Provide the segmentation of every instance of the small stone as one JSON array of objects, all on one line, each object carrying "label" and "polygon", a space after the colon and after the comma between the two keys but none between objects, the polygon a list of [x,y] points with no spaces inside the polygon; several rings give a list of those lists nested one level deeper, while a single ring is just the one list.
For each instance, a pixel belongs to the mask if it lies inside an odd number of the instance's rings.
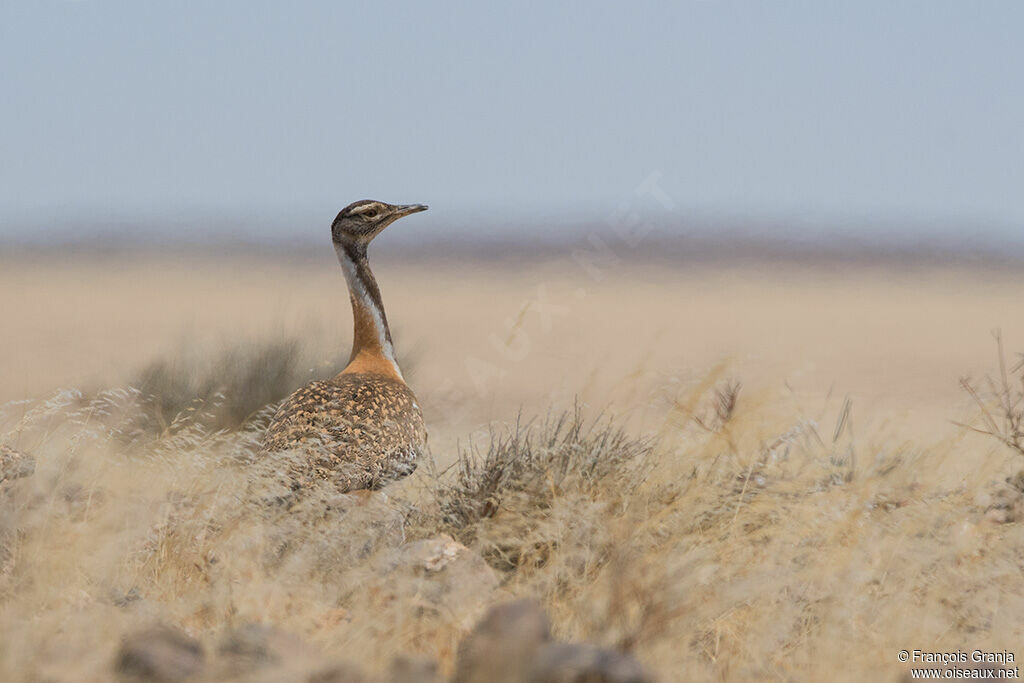
[{"label": "small stone", "polygon": [[585,644],[557,643],[549,643],[538,652],[527,678],[532,683],[649,683],[653,680],[635,659],[623,653]]},{"label": "small stone", "polygon": [[551,640],[550,623],[542,608],[532,600],[524,599],[492,607],[459,646],[456,669],[452,683],[516,683],[529,680],[526,672],[538,650]]},{"label": "small stone", "polygon": [[158,625],[128,635],[123,640],[116,664],[116,671],[125,680],[173,681],[181,681],[195,674],[202,668],[204,656],[200,643],[179,630],[168,626]]},{"label": "small stone", "polygon": [[493,569],[479,556],[465,546],[442,534],[436,537],[405,544],[382,560],[377,573],[381,581],[381,590],[394,601],[411,604],[452,616],[458,625],[466,629],[477,619],[491,600],[500,582]]}]

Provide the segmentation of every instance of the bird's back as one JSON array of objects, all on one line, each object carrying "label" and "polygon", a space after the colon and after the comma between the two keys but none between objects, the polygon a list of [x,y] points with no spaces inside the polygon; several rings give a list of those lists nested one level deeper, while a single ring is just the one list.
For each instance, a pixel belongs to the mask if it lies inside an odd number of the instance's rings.
[{"label": "bird's back", "polygon": [[262,452],[268,454],[285,451],[296,451],[297,457],[287,462],[293,488],[305,488],[321,480],[329,481],[342,491],[377,488],[387,482],[410,474],[416,468],[416,460],[425,449],[426,433],[421,411],[410,388],[399,379],[384,375],[367,373],[345,373],[328,380],[312,382],[294,393],[279,407],[264,437]]}]

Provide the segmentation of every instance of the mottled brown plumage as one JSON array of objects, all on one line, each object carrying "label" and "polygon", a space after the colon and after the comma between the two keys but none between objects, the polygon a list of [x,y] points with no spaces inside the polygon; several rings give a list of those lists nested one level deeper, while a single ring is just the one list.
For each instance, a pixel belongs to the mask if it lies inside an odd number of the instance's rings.
[{"label": "mottled brown plumage", "polygon": [[342,492],[378,488],[387,482],[410,474],[416,467],[416,459],[424,452],[427,436],[420,407],[398,368],[379,288],[369,268],[366,249],[370,241],[395,219],[428,208],[421,205],[401,206],[366,200],[353,203],[341,211],[332,226],[332,239],[348,285],[354,320],[352,355],[346,368],[332,379],[314,382],[296,391],[280,406],[266,432],[261,451],[267,457],[287,451],[298,457],[281,458],[279,471],[287,475],[293,490],[303,490],[324,479]]},{"label": "mottled brown plumage", "polygon": [[296,391],[281,405],[268,429],[263,445],[268,452],[300,448],[306,457],[289,465],[289,474],[295,488],[307,488],[318,479],[329,481],[342,491],[377,488],[391,480],[406,476],[413,471],[426,443],[426,432],[421,411],[411,390],[403,381],[378,374],[353,373],[339,375],[329,380],[314,382]]}]

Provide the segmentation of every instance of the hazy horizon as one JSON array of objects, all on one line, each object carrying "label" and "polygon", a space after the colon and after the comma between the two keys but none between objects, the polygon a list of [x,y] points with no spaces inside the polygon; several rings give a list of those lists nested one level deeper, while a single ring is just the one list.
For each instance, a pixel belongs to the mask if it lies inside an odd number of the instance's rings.
[{"label": "hazy horizon", "polygon": [[[441,206],[396,225],[379,238],[376,252],[402,258],[418,255],[435,256],[447,253],[490,258],[533,254],[557,257],[560,251],[612,248],[618,257],[688,260],[701,256],[716,260],[739,258],[792,258],[803,261],[835,257],[856,262],[900,260],[931,262],[937,257],[946,263],[968,258],[978,262],[1024,263],[1024,231],[1015,231],[1004,225],[961,221],[933,222],[836,219],[737,215],[680,215],[667,211],[633,212],[627,220],[614,213],[605,216],[552,214],[475,216],[467,212],[450,214]],[[240,254],[272,253],[303,258],[328,249],[331,214],[322,217],[306,211],[292,214],[254,216],[188,213],[151,217],[129,215],[87,218],[79,216],[9,225],[0,234],[0,250],[44,255],[54,247],[74,246],[80,253],[96,253],[164,247],[184,255],[214,248],[219,255],[229,255],[234,244]]]}]

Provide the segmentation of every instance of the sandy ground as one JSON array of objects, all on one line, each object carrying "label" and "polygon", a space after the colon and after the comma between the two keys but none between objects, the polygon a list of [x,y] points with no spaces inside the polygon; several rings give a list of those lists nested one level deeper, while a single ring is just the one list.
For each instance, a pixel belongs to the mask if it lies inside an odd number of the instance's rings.
[{"label": "sandy ground", "polygon": [[[514,263],[378,263],[376,268],[400,354],[410,359],[412,381],[434,425],[464,431],[491,421],[511,419],[521,407],[528,412],[569,404],[577,397],[596,408],[644,412],[658,395],[716,373],[743,381],[746,393],[783,390],[812,403],[826,396],[850,396],[862,420],[887,419],[920,434],[943,429],[966,408],[958,378],[990,371],[994,355],[993,329],[1002,329],[1009,351],[1024,344],[1024,321],[1017,308],[1024,275],[976,270],[840,268],[748,265],[709,269],[622,265],[588,268],[569,260],[525,267]],[[312,264],[135,257],[71,264],[5,263],[0,271],[0,303],[4,327],[0,340],[0,402],[44,394],[58,388],[114,386],[128,382],[142,364],[185,347],[215,347],[290,335],[306,338],[326,358],[348,349],[351,321],[343,280],[336,264],[327,257]],[[431,414],[431,395],[465,408],[456,414]]]}]

